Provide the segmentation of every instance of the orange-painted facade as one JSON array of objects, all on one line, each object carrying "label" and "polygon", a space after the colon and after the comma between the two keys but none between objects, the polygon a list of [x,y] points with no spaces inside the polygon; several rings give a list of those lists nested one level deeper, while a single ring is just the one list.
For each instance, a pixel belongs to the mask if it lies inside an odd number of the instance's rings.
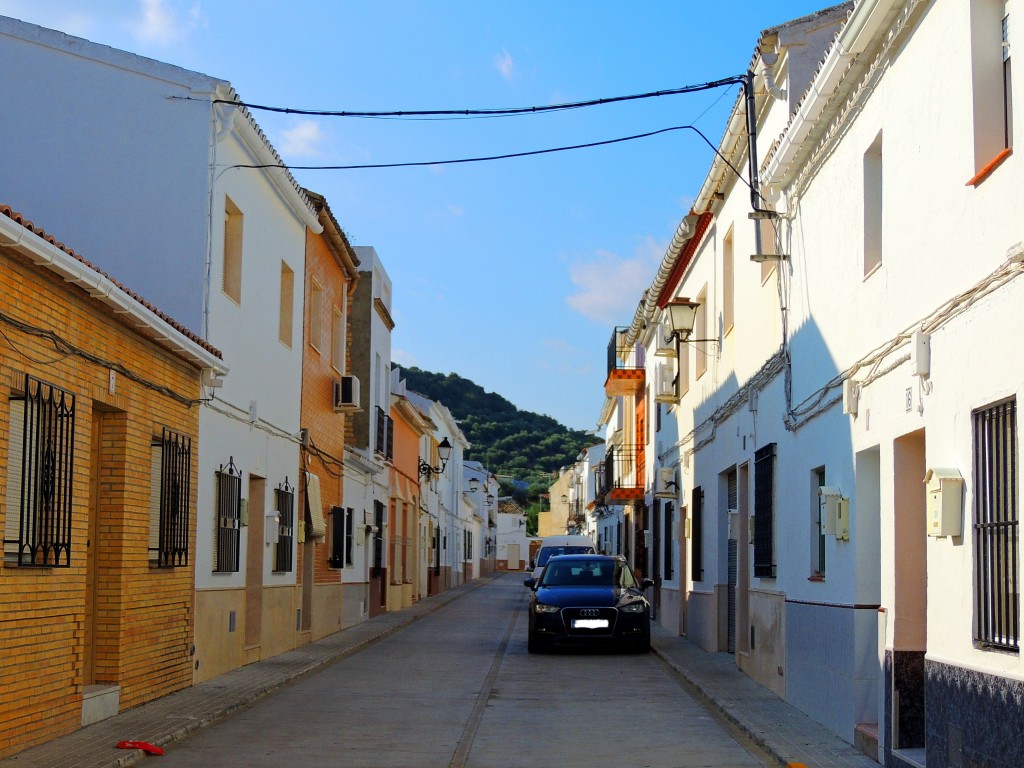
[{"label": "orange-painted facade", "polygon": [[[297,549],[297,573],[300,596],[300,644],[321,638],[342,628],[342,564],[335,557],[335,527],[343,524],[340,514],[331,512],[341,508],[343,497],[343,458],[347,415],[335,407],[335,385],[348,370],[347,315],[348,302],[357,280],[356,261],[350,245],[323,198],[310,194],[324,229],[320,234],[307,231],[305,256],[303,364],[300,422],[307,436],[301,451],[301,469],[297,492],[297,517],[302,522]],[[317,535],[309,503],[317,504],[309,486],[311,481],[319,484],[319,518],[324,524],[323,535]]]},{"label": "orange-painted facade", "polygon": [[[0,349],[0,525],[6,534],[0,575],[0,759],[73,730],[86,723],[192,685],[195,529],[200,366],[145,336],[111,308],[27,257],[30,247],[0,250],[0,327],[6,340]],[[74,420],[63,413],[57,420],[69,433],[74,458],[55,474],[66,481],[69,548],[53,563],[40,567],[17,562],[32,537],[20,529],[25,520],[33,520],[31,494],[21,483],[21,469],[27,462],[19,436],[31,406],[19,399],[37,385],[26,382],[26,374],[74,404]],[[187,528],[178,528],[180,560],[163,568],[152,562],[154,487],[161,479],[158,445],[169,428],[191,449],[174,486],[188,493],[176,499],[175,508],[187,510]],[[74,255],[34,227],[28,228],[74,259]],[[40,488],[54,475],[43,468]],[[38,443],[49,456],[49,439]]]},{"label": "orange-painted facade", "polygon": [[390,471],[391,503],[389,513],[388,536],[389,582],[387,605],[389,611],[408,607],[416,601],[421,592],[419,558],[421,551],[421,538],[419,505],[420,491],[418,468],[420,439],[427,433],[427,428],[420,414],[409,401],[393,394],[391,412],[394,431],[393,461]]}]

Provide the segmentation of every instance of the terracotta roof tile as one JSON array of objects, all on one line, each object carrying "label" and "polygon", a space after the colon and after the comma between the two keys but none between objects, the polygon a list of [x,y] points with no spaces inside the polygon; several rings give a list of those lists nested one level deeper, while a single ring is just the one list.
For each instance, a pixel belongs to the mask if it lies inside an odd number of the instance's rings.
[{"label": "terracotta roof tile", "polygon": [[152,304],[97,267],[72,249],[68,247],[8,205],[0,204],[0,213],[46,241],[110,281],[114,285],[128,296],[167,323],[184,336],[217,357],[223,359],[221,351],[157,308]]}]

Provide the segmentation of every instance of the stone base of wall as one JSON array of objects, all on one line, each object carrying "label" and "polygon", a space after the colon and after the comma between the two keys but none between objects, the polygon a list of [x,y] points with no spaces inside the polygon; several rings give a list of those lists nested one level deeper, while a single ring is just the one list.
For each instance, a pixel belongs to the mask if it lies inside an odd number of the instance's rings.
[{"label": "stone base of wall", "polygon": [[925,681],[926,761],[928,768],[1006,768],[1024,766],[1024,682],[932,661],[925,660]]}]

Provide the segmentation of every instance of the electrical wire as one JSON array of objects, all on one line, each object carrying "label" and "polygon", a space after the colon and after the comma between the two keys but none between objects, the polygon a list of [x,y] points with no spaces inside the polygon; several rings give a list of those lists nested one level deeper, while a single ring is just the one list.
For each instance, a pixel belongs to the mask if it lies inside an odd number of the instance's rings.
[{"label": "electrical wire", "polygon": [[746,186],[750,185],[727,159],[721,156],[720,152],[701,131],[692,125],[681,125],[624,137],[588,143],[506,154],[458,159],[393,163],[343,165],[327,166],[306,166],[279,164],[235,164],[225,168],[255,169],[279,168],[293,170],[354,170],[434,166],[503,160],[604,146],[647,138],[671,132],[683,130],[691,130],[698,134],[729,166]]},{"label": "electrical wire", "polygon": [[[357,111],[320,110],[279,107],[226,99],[213,99],[212,103],[243,107],[248,109],[290,114],[331,117],[385,118],[400,119],[422,117],[437,117],[450,118],[511,116],[561,111],[638,100],[697,92],[745,82],[744,76],[732,76],[717,80],[678,88],[623,96],[609,97],[550,105],[514,108],[437,110]],[[191,97],[174,97],[195,100]]]}]

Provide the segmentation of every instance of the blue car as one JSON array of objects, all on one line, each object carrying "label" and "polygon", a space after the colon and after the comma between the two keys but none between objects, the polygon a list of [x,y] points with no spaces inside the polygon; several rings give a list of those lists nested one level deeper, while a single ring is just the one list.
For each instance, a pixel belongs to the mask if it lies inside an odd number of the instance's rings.
[{"label": "blue car", "polygon": [[636,579],[624,557],[589,554],[555,556],[548,561],[539,579],[529,578],[523,582],[531,591],[529,618],[528,651],[534,654],[554,647],[606,646],[641,652],[650,651],[650,607],[643,591],[654,584],[651,579]]}]

